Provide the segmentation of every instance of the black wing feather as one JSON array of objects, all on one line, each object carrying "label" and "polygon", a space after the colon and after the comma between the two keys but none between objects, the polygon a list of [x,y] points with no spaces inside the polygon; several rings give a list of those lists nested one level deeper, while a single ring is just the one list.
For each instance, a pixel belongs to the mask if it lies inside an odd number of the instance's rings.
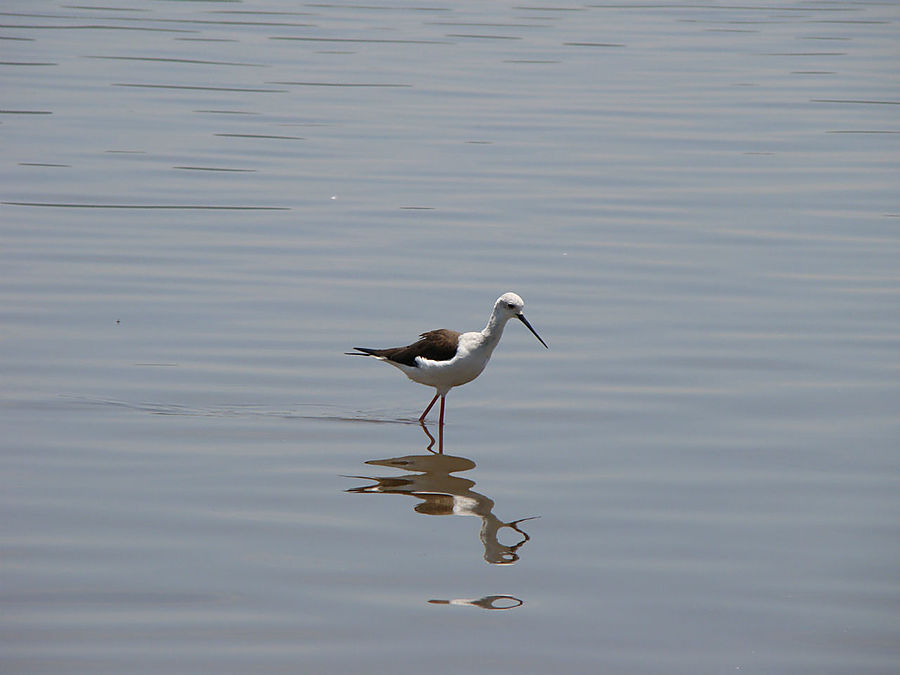
[{"label": "black wing feather", "polygon": [[359,347],[353,348],[365,355],[383,357],[390,361],[412,367],[417,367],[416,358],[421,356],[426,359],[437,361],[446,361],[452,359],[456,354],[460,332],[444,329],[439,329],[422,333],[418,341],[408,346],[382,349],[375,349]]}]

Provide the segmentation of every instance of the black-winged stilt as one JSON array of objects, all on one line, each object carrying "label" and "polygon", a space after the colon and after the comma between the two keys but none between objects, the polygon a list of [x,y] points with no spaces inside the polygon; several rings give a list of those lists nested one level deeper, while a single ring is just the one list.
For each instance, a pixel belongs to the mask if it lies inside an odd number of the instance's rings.
[{"label": "black-winged stilt", "polygon": [[439,425],[444,426],[445,397],[452,388],[474,380],[484,369],[500,339],[506,323],[511,318],[518,318],[545,347],[549,348],[521,313],[525,303],[516,293],[508,292],[498,298],[485,328],[480,331],[462,333],[446,329],[433,330],[421,334],[418,341],[407,346],[381,349],[354,347],[356,351],[346,353],[350,355],[372,356],[397,368],[415,382],[435,388],[436,394],[418,420],[423,422],[437,400],[441,399]]}]

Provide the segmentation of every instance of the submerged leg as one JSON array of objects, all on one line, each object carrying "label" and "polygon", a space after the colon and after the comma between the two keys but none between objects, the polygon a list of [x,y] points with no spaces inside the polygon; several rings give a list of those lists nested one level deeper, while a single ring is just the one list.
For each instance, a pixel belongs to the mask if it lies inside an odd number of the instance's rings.
[{"label": "submerged leg", "polygon": [[430,432],[425,422],[420,420],[420,425],[425,433],[429,440],[429,443],[426,450],[435,454],[440,454],[433,451],[433,447],[436,441],[434,437]]},{"label": "submerged leg", "polygon": [[443,426],[439,426],[439,438],[438,442],[439,448],[436,453],[433,449],[436,440],[430,432],[425,422],[420,420],[420,424],[424,432],[430,441],[426,449],[426,450],[435,454],[443,454]]},{"label": "submerged leg", "polygon": [[[420,417],[418,421],[423,422],[430,411],[434,405],[440,395],[437,392],[434,397]],[[443,407],[443,400],[442,402],[442,409]]]}]

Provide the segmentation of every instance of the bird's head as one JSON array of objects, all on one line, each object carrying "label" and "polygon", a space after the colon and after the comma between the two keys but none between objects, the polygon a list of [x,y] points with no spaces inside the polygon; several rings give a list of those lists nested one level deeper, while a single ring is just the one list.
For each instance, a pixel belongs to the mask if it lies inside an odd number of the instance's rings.
[{"label": "bird's head", "polygon": [[495,304],[494,311],[496,315],[504,321],[512,318],[516,318],[522,322],[541,343],[545,348],[549,348],[526,319],[523,313],[524,302],[520,296],[512,292],[507,292],[498,298]]}]

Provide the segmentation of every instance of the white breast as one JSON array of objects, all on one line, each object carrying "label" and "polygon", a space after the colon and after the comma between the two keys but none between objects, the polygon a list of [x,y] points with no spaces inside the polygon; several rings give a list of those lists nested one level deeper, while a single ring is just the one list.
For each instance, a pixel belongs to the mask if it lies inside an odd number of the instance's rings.
[{"label": "white breast", "polygon": [[488,343],[481,332],[470,332],[459,335],[459,343],[455,357],[448,361],[433,361],[419,357],[415,360],[419,366],[415,368],[405,366],[401,368],[411,380],[429,386],[435,387],[440,391],[446,391],[453,387],[462,385],[474,379],[483,371],[489,360],[495,345]]}]

